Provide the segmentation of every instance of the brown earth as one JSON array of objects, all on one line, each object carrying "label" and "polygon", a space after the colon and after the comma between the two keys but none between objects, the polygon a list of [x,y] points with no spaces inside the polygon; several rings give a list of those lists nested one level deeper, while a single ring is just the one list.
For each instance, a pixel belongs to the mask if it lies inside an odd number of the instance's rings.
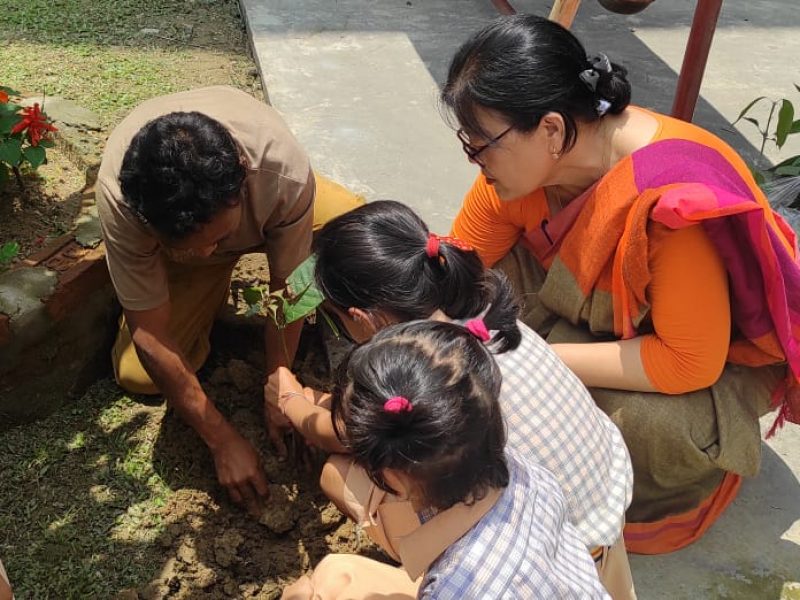
[{"label": "brown earth", "polygon": [[[260,369],[241,359],[225,356],[228,352],[222,344],[212,365],[205,369],[203,379],[205,389],[240,432],[252,441],[261,454],[270,487],[270,498],[258,520],[230,503],[215,481],[213,465],[201,442],[174,414],[166,414],[154,452],[154,464],[163,463],[162,477],[169,482],[169,471],[191,472],[192,483],[177,490],[157,513],[166,526],[157,541],[165,553],[163,567],[151,582],[120,594],[119,598],[139,598],[150,600],[169,598],[279,598],[283,586],[316,564],[329,552],[362,552],[380,559],[380,554],[366,537],[328,501],[319,489],[318,479],[323,456],[309,462],[301,460],[299,451],[285,460],[278,459],[269,446],[262,420],[262,377]],[[308,328],[297,365],[306,384],[325,387],[320,366],[327,362],[318,328]],[[260,327],[253,327],[251,334],[258,335]],[[242,338],[237,336],[228,343],[235,343]]]},{"label": "brown earth", "polygon": [[38,174],[28,173],[23,176],[24,187],[20,189],[18,181],[13,177],[0,189],[0,245],[15,241],[20,244],[19,258],[23,258],[42,247],[55,238],[71,230],[81,205],[81,192],[85,183],[84,173],[71,162],[59,148],[47,149],[48,163],[39,167]]}]

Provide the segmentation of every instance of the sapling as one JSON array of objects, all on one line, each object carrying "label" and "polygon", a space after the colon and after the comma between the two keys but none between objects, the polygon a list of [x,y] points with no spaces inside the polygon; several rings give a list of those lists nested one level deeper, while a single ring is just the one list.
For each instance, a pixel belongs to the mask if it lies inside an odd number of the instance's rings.
[{"label": "sapling", "polygon": [[242,297],[248,306],[246,316],[261,314],[266,316],[274,322],[279,332],[285,359],[289,362],[288,350],[283,332],[287,325],[316,313],[323,317],[337,338],[339,337],[339,332],[334,322],[321,306],[324,300],[324,296],[315,283],[314,274],[316,263],[316,256],[312,254],[297,267],[287,278],[287,288],[270,291],[268,285],[247,287],[242,292]]}]

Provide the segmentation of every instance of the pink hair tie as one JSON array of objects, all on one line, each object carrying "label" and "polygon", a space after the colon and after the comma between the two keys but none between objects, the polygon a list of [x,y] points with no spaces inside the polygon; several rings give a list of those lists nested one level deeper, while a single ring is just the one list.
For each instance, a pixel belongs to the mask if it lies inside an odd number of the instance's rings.
[{"label": "pink hair tie", "polygon": [[476,318],[470,320],[465,323],[465,328],[476,337],[483,342],[489,341],[491,337],[485,323],[482,318]]},{"label": "pink hair tie", "polygon": [[383,405],[384,411],[391,413],[412,412],[413,406],[408,399],[402,396],[395,396],[388,399]]},{"label": "pink hair tie", "polygon": [[439,236],[433,233],[428,233],[428,239],[426,245],[426,255],[430,258],[437,258],[439,255],[440,241]]}]

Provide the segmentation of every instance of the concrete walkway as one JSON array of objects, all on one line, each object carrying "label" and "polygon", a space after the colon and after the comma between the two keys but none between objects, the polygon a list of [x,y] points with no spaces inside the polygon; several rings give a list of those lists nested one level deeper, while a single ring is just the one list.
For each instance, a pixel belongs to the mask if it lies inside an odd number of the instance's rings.
[{"label": "concrete walkway", "polygon": [[[477,171],[468,164],[452,132],[440,116],[436,98],[451,56],[461,41],[496,15],[488,0],[241,0],[266,89],[273,105],[282,112],[320,171],[366,195],[368,199],[395,198],[417,208],[434,230],[445,233]],[[640,599],[717,598],[768,599],[800,597],[800,427],[789,427],[765,445],[762,473],[744,484],[740,497],[703,540],[691,547],[667,556],[631,558]],[[800,81],[795,63],[800,55],[800,17],[795,0],[725,0],[695,121],[725,138],[747,157],[755,157],[758,137],[752,128],[732,129],[730,123],[750,100],[761,95],[800,99],[791,84]],[[629,68],[636,103],[668,113],[694,6],[694,0],[661,0],[637,16],[625,17],[605,12],[595,2],[585,0],[573,28],[591,51],[603,51]],[[515,0],[518,10],[546,15],[551,4],[537,0]],[[785,152],[800,153],[800,143],[794,142]]]}]

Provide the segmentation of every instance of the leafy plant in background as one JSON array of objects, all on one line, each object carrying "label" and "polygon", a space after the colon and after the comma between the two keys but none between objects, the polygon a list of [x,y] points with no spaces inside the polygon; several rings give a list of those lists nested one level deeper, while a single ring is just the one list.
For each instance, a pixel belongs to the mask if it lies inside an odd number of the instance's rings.
[{"label": "leafy plant in background", "polygon": [[334,322],[321,306],[325,297],[315,284],[314,274],[316,263],[316,255],[311,255],[296,268],[287,278],[287,288],[269,292],[268,286],[256,286],[245,288],[242,292],[242,296],[248,307],[246,315],[250,316],[258,314],[262,314],[272,319],[282,336],[283,349],[288,361],[288,353],[283,336],[283,330],[287,325],[316,313],[321,314],[334,333],[338,338],[339,332]]},{"label": "leafy plant in background", "polygon": [[0,85],[0,186],[10,178],[12,172],[20,186],[24,187],[20,169],[26,164],[35,170],[46,161],[46,149],[54,146],[50,135],[57,130],[37,103],[29,107],[24,107],[10,101],[12,96],[19,97],[18,92]]},{"label": "leafy plant in background", "polygon": [[19,254],[20,248],[18,243],[13,241],[0,245],[0,272],[5,271],[13,260]]},{"label": "leafy plant in background", "polygon": [[[743,120],[755,126],[761,136],[760,155],[763,162],[764,154],[768,142],[773,142],[779,150],[783,148],[789,137],[800,132],[800,119],[796,119],[796,113],[794,105],[790,100],[785,98],[774,100],[764,96],[760,96],[749,103],[741,112],[733,125]],[[762,184],[778,178],[800,176],[800,154],[788,158],[773,166],[764,169],[754,168],[753,171],[758,183]],[[766,119],[762,127],[762,121],[750,115],[757,108],[767,108]],[[800,93],[800,86],[794,84],[795,89]]]}]

